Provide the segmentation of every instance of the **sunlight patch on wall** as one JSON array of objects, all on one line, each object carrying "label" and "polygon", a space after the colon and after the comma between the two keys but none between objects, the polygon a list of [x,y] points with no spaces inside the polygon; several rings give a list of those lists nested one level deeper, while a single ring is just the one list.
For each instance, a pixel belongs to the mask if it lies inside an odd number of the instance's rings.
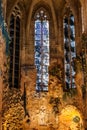
[{"label": "sunlight patch on wall", "polygon": [[83,122],[80,112],[75,108],[77,107],[71,106],[70,105],[68,106],[62,110],[60,115],[59,118],[59,129],[66,130],[64,129],[69,130],[84,130],[83,126]]}]

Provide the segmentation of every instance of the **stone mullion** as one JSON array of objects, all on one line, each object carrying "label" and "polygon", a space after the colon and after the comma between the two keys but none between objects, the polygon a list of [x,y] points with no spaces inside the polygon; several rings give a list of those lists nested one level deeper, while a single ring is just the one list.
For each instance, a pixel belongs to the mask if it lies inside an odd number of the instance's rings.
[{"label": "stone mullion", "polygon": [[55,56],[55,47],[54,49],[55,43],[55,38],[54,29],[53,22],[51,21],[49,21],[49,46],[50,52],[49,50],[50,56],[50,61],[48,62],[52,63],[51,62]]},{"label": "stone mullion", "polygon": [[72,73],[71,60],[72,60],[71,55],[71,46],[70,35],[71,31],[70,33],[70,16],[68,16],[68,23],[69,21],[68,26],[69,26],[68,29],[69,43],[69,47],[70,57],[70,64],[69,62],[70,66],[70,82],[71,80],[70,84],[70,88],[72,88]]},{"label": "stone mullion", "polygon": [[41,21],[41,89],[43,90],[42,86],[43,88],[43,34],[42,36],[43,32],[43,21]]},{"label": "stone mullion", "polygon": [[[32,20],[30,28],[30,30],[33,30],[29,32],[30,36],[28,40],[29,40],[29,44],[26,45],[26,52],[28,55],[29,59],[28,63],[30,64],[28,65],[34,65],[34,54],[35,56],[34,51],[34,38],[35,40],[34,35],[34,21]],[[26,60],[27,60],[27,59],[26,58]]]},{"label": "stone mullion", "polygon": [[[2,106],[3,102],[2,104],[3,92],[3,88],[5,84],[3,84],[3,80],[4,70],[5,69],[4,64],[6,59],[4,58],[6,58],[4,54],[5,54],[5,46],[6,42],[3,37],[2,35],[1,28],[0,29],[0,130],[2,130],[2,113],[3,115],[2,110]],[[5,76],[7,76],[6,74]]]},{"label": "stone mullion", "polygon": [[20,84],[20,76],[21,70],[20,69],[21,63],[21,59],[20,61],[21,57],[21,31],[22,27],[21,18],[20,21],[20,28],[19,32],[20,30],[19,34],[20,32],[19,39],[19,72],[17,73],[19,73],[18,86],[19,88]]},{"label": "stone mullion", "polygon": [[14,80],[15,74],[14,76],[15,72],[14,74],[15,68],[15,48],[16,36],[16,17],[14,17],[14,41],[13,45],[14,43],[13,48],[13,67],[12,80],[12,85],[14,88]]}]

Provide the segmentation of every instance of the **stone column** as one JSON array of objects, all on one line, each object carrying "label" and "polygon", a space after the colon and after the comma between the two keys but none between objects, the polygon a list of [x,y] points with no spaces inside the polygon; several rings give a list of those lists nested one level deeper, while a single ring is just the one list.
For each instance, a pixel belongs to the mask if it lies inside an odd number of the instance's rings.
[{"label": "stone column", "polygon": [[[83,6],[81,8],[82,8],[82,31],[83,33],[86,32],[87,33],[87,0],[81,0],[81,5]],[[86,107],[84,108],[84,121],[85,121],[84,123],[85,123],[85,127],[87,129],[87,85],[86,85],[86,97],[85,98],[84,106]],[[86,56],[86,60],[87,60],[87,56]],[[86,51],[87,52],[87,50]],[[87,65],[87,64],[86,64]],[[87,73],[87,72],[86,73]],[[86,75],[87,75],[87,74]],[[87,81],[86,81],[87,82]]]},{"label": "stone column", "polygon": [[4,65],[3,67],[5,56],[4,58],[5,50],[5,42],[2,36],[2,33],[0,29],[0,130],[2,130],[2,97],[3,93],[2,95],[3,85],[3,80],[2,73],[3,75]]}]

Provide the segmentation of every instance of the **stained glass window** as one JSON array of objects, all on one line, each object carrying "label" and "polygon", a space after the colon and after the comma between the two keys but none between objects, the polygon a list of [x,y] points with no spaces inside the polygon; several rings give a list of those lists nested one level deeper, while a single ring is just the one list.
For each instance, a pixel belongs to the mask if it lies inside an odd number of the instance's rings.
[{"label": "stained glass window", "polygon": [[19,86],[19,62],[20,48],[20,20],[19,16],[15,17],[12,13],[10,21],[10,36],[11,40],[10,47],[10,63],[9,78],[9,84],[10,88],[13,87],[18,88]]},{"label": "stained glass window", "polygon": [[41,9],[41,10],[38,11],[35,16],[35,64],[37,72],[36,86],[36,90],[39,91],[48,91],[48,87],[49,75],[48,71],[49,61],[49,22],[48,17],[46,13],[46,11]]},{"label": "stained glass window", "polygon": [[74,18],[73,14],[68,15],[70,16],[65,16],[64,19],[64,23],[63,21],[64,25],[64,53],[65,59],[64,57],[65,72],[65,83],[66,89],[75,88],[76,88],[75,81],[75,75],[74,62],[75,57],[76,59],[76,54],[75,39],[75,27]]}]

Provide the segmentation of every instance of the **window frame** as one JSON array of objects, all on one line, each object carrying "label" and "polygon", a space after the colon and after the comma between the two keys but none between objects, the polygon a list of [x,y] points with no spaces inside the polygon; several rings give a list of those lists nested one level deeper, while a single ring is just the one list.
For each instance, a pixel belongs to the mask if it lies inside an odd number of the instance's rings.
[{"label": "window frame", "polygon": [[[11,41],[9,45],[9,50],[11,46],[11,44],[13,44],[12,48],[13,52],[13,55],[10,49],[10,64],[12,61],[12,64],[14,65],[10,66],[9,73],[9,86],[10,88],[14,87],[15,88],[19,88],[20,86],[20,50],[21,44],[20,46],[21,42],[20,43],[21,39],[21,13],[19,8],[17,7],[16,6],[13,10],[13,12],[11,13],[9,25],[9,33]],[[13,15],[14,19],[14,30],[13,28],[14,33],[13,35],[10,34],[10,30],[13,29],[10,27],[11,23],[11,19]],[[19,20],[18,19],[19,26],[17,26],[17,17]],[[11,38],[13,38],[13,42],[12,39]],[[11,57],[12,54],[12,59]],[[16,62],[17,59],[17,64]],[[18,53],[17,51],[18,49]],[[18,71],[17,69],[18,67]],[[13,72],[10,72],[11,71]]]},{"label": "window frame", "polygon": [[[44,8],[42,7],[37,10],[36,11],[34,15],[34,21],[33,19],[34,23],[35,26],[35,23],[36,19],[37,20],[36,16],[38,12],[43,11],[47,17],[46,21],[47,19],[48,22],[50,27],[50,24],[48,11]],[[38,89],[36,86],[36,91],[48,91],[48,84],[46,87],[42,86],[41,85]],[[49,53],[48,51],[49,55],[50,58],[50,28],[49,26],[48,32],[49,30],[49,35],[48,33],[49,39],[48,37],[49,41],[48,39],[49,45]],[[43,21],[44,22],[43,16],[42,18],[41,16],[39,20],[41,21],[41,26]],[[34,33],[34,49],[35,47],[35,32]],[[41,38],[41,44],[42,42],[43,44],[43,40],[45,39]],[[34,54],[34,59],[35,57],[35,52]],[[42,35],[41,33],[41,37],[42,37]],[[48,74],[49,76],[49,71]],[[37,83],[37,78],[36,81]],[[34,30],[35,31],[35,27]],[[44,32],[40,32],[42,33]],[[44,66],[46,66],[45,64]],[[46,40],[47,42],[47,39]],[[42,60],[42,59],[41,58],[41,60]],[[49,80],[48,81],[49,83]]]},{"label": "window frame", "polygon": [[[73,14],[73,13],[70,9],[66,9],[68,10],[67,14],[66,12],[63,18],[63,31],[65,29],[64,26],[65,23],[64,22],[65,18],[69,19],[68,20],[67,24],[68,23],[67,27],[68,25],[67,29],[68,27],[68,33],[66,35],[68,35],[68,39],[67,37],[68,41],[67,40],[66,44],[67,42],[69,47],[66,46],[65,45],[65,31],[63,32],[64,36],[63,39],[64,37],[64,43],[63,41],[64,46],[64,74],[65,72],[64,76],[65,82],[64,80],[65,84],[65,90],[68,90],[76,88],[75,80],[75,76],[76,72],[75,70],[75,66],[74,62],[75,64],[76,52],[76,37],[75,39],[76,35],[76,29],[75,22],[75,18]],[[73,25],[74,23],[73,28],[74,28],[73,35],[74,39],[75,40],[71,40],[71,34],[72,36],[71,32],[70,28],[71,30],[71,25],[70,21],[71,23],[70,19],[71,21],[71,16],[73,16],[74,18],[74,19],[73,23],[74,21]],[[68,62],[69,62],[70,66],[70,70],[68,66],[68,68],[70,72],[69,76],[68,76],[66,76],[66,71],[67,73],[66,69],[66,65],[68,65]],[[70,62],[69,60],[67,63],[65,55],[65,53],[68,58],[67,52],[66,49],[70,51],[69,52],[70,54],[70,60],[69,58]],[[72,57],[72,51],[71,48],[72,50],[71,45],[73,44],[70,44],[74,41],[75,45],[74,46],[74,54]],[[68,77],[70,77],[70,86],[67,86],[66,83],[66,79],[68,79]],[[72,86],[74,82],[74,87],[72,87]],[[65,50],[65,46],[66,48]],[[73,73],[75,74],[72,74]]]}]

